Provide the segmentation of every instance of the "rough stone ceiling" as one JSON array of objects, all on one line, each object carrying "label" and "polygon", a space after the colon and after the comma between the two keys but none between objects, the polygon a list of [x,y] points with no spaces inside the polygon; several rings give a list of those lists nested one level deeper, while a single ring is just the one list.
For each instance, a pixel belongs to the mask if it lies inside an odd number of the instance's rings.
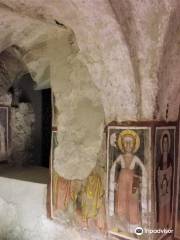
[{"label": "rough stone ceiling", "polygon": [[[169,103],[169,120],[176,120],[178,113],[178,108],[180,100],[179,82],[180,56],[180,21],[179,0],[65,0],[30,0],[0,0],[0,28],[1,32],[0,41],[0,51],[15,45],[21,60],[37,83],[39,88],[44,88],[51,85],[56,97],[59,115],[57,121],[60,133],[57,138],[61,147],[56,149],[56,166],[60,175],[69,178],[78,178],[80,174],[77,170],[77,166],[81,165],[81,178],[86,178],[95,165],[102,141],[104,122],[130,120],[151,120],[156,119],[165,120],[166,107]],[[94,116],[89,126],[89,116]]]},{"label": "rough stone ceiling", "polygon": [[[104,102],[106,100],[107,110],[113,118],[119,117],[114,113],[124,111],[128,115],[124,117],[139,118],[152,118],[157,111],[157,101],[158,88],[165,80],[158,79],[159,73],[162,69],[164,59],[163,57],[166,50],[167,33],[174,14],[176,15],[176,20],[171,25],[171,29],[177,29],[179,22],[178,0],[168,0],[164,1],[158,0],[142,0],[144,1],[136,0],[76,0],[57,0],[51,1],[43,0],[35,1],[21,0],[17,1],[13,0],[1,0],[1,23],[2,31],[7,27],[5,36],[1,34],[1,49],[7,46],[9,41],[14,37],[20,41],[19,37],[19,33],[23,31],[26,38],[25,42],[31,41],[33,36],[40,35],[39,31],[43,31],[42,27],[38,28],[37,23],[33,24],[33,20],[26,18],[18,21],[18,17],[11,14],[12,18],[5,14],[5,8],[6,8],[16,13],[32,17],[42,21],[54,24],[55,19],[69,27],[73,30],[82,56],[81,60],[86,64],[96,83],[99,88],[102,83],[106,89],[106,97],[113,92],[115,102],[119,101],[125,103],[113,108],[109,106],[111,101],[102,96]],[[177,47],[171,45],[171,49],[174,48],[172,57],[176,59],[176,65],[179,58],[179,51]],[[171,42],[175,46],[177,32],[171,32],[169,38],[174,38]],[[120,89],[124,88],[125,96],[128,96],[128,100],[118,93],[116,89]],[[166,94],[176,96],[172,92],[175,88],[171,87]],[[171,80],[171,85],[177,86],[177,79]],[[42,59],[42,64],[46,64],[46,60]],[[161,110],[161,100],[158,100],[160,105],[159,108]],[[127,103],[132,106],[128,110]],[[159,112],[161,118],[165,116]],[[111,76],[111,84],[108,84],[110,78]],[[166,53],[166,59],[168,59],[167,55],[171,53]],[[172,97],[168,97],[171,103]],[[17,28],[13,26],[16,22]],[[173,63],[171,59],[169,66]],[[176,97],[173,101],[178,101]],[[28,26],[31,21],[31,27]],[[14,36],[9,37],[13,33]]]},{"label": "rough stone ceiling", "polygon": [[[38,88],[45,88],[50,86],[50,74],[48,54],[48,43],[57,35],[62,41],[59,42],[59,45],[63,46],[63,41],[67,41],[71,32],[71,31],[66,28],[62,27],[58,27],[54,24],[45,23],[41,20],[27,17],[13,11],[8,8],[0,7],[0,28],[1,32],[0,43],[0,51],[2,52],[6,50],[11,53],[12,58],[11,61],[8,57],[8,61],[4,58],[6,65],[13,65],[8,63],[14,63],[14,71],[15,69],[15,61],[16,63],[17,72],[14,76],[14,80],[21,71],[25,72],[29,71],[36,82],[37,82]],[[12,72],[12,67],[8,68],[7,66],[9,72]],[[1,61],[4,59],[1,57]],[[12,75],[11,78],[12,81]]]}]

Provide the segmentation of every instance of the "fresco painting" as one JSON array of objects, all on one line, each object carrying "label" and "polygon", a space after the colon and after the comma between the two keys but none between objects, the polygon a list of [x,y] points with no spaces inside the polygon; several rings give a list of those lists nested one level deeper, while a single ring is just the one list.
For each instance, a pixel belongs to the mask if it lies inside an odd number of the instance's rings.
[{"label": "fresco painting", "polygon": [[[175,171],[176,167],[175,154],[175,127],[156,127],[155,146],[155,161],[156,165],[155,170],[155,175],[156,197],[156,217],[157,227],[160,229],[173,229],[173,213],[174,199]],[[158,237],[161,238],[161,236]]]},{"label": "fresco painting", "polygon": [[73,224],[78,227],[85,229],[94,229],[101,232],[106,232],[106,221],[105,198],[105,189],[102,180],[101,176],[98,171],[96,167],[87,178],[83,180],[72,180],[66,179],[59,175],[54,168],[53,164],[54,156],[54,151],[58,143],[57,138],[57,132],[53,130],[52,135],[52,151],[51,156],[52,168],[52,173],[51,187],[52,197],[51,201],[52,207],[51,212],[52,218],[61,221],[66,224]]},{"label": "fresco painting", "polygon": [[[173,221],[174,217],[173,212],[174,203],[175,175],[175,171],[177,164],[175,153],[176,139],[176,126],[163,126],[153,123],[146,126],[124,125],[107,125],[106,157],[103,171],[100,171],[98,163],[86,179],[82,180],[76,179],[65,179],[57,173],[54,167],[54,153],[55,149],[58,144],[57,135],[57,131],[53,131],[52,137],[51,170],[51,188],[52,218],[58,221],[78,227],[80,229],[98,231],[118,239],[152,239],[152,236],[146,232],[141,236],[136,233],[136,228],[149,229],[174,229]],[[171,239],[173,235],[154,234],[153,239]]]},{"label": "fresco painting", "polygon": [[108,182],[107,186],[108,204],[109,228],[111,233],[120,236],[127,236],[127,234],[132,237],[137,237],[135,234],[135,229],[140,226],[147,226],[149,214],[149,204],[148,193],[149,189],[148,182],[148,174],[147,167],[150,163],[149,160],[151,156],[151,128],[110,126],[108,129],[107,154],[107,170]]}]

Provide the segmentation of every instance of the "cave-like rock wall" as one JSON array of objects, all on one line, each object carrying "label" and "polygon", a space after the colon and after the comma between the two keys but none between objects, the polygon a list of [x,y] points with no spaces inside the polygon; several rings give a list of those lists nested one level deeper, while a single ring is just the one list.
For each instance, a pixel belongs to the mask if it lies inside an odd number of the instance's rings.
[{"label": "cave-like rock wall", "polygon": [[21,72],[26,72],[26,68],[23,63],[23,62],[19,60],[12,47],[7,49],[0,54],[1,71],[0,69],[0,105],[9,107],[9,115],[8,124],[9,128],[8,141],[8,146],[6,160],[12,165],[17,165],[21,166],[25,164],[29,164],[32,163],[34,149],[33,148],[34,145],[33,140],[34,128],[35,116],[34,112],[30,103],[20,103],[18,108],[12,107],[12,103],[13,99],[12,93],[10,90],[16,81]]},{"label": "cave-like rock wall", "polygon": [[[165,119],[166,108],[169,103],[169,119],[175,120],[178,114],[179,94],[178,88],[179,84],[178,76],[179,56],[178,34],[179,22],[178,1],[144,1],[104,0],[84,1],[80,0],[74,1],[27,1],[1,0],[1,23],[0,27],[1,33],[0,46],[1,50],[13,45],[21,60],[24,65],[23,71],[29,71],[37,84],[37,88],[44,88],[51,86],[57,100],[58,118],[58,139],[61,146],[56,149],[56,166],[59,173],[69,178],[83,178],[88,175],[95,165],[102,141],[104,125],[112,121]],[[79,172],[75,173],[76,166],[80,164],[84,172],[83,176],[79,176]]]},{"label": "cave-like rock wall", "polygon": [[169,105],[169,111],[168,120],[177,120],[180,94],[179,87],[180,52],[179,39],[179,0],[168,0],[164,1],[158,0],[69,0],[29,0],[0,0],[0,52],[12,46],[21,66],[11,72],[10,59],[6,64],[6,60],[3,61],[11,74],[2,76],[4,86],[9,86],[20,73],[30,72],[32,77],[37,84],[37,89],[51,87],[55,97],[56,110],[57,135],[58,145],[55,150],[54,168],[63,178],[72,179],[85,179],[96,165],[98,158],[104,168],[105,162],[105,137],[103,133],[105,125],[114,120],[118,121],[131,120],[166,120],[167,105]]}]

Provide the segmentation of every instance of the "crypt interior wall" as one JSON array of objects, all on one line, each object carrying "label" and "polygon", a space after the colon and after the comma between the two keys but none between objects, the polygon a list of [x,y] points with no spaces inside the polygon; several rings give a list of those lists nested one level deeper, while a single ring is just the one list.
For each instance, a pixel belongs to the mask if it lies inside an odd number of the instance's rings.
[{"label": "crypt interior wall", "polygon": [[[12,72],[16,72],[17,68],[17,58],[13,58],[8,49],[2,53],[0,57],[1,65],[1,90],[0,105],[9,107],[9,134],[8,139],[9,145],[7,157],[6,159],[10,165],[24,166],[25,165],[32,165],[49,167],[50,144],[51,138],[50,134],[51,132],[51,95],[46,93],[40,89],[41,90],[34,90],[36,84],[29,73],[24,74],[15,77],[14,81],[11,82],[10,79],[5,78],[10,77]],[[4,74],[4,58],[7,64],[8,61],[9,67]],[[43,145],[45,150],[42,155],[42,149]],[[15,91],[17,91],[18,96],[15,96]],[[45,131],[47,135],[48,134],[46,138],[44,135]],[[46,122],[46,126],[43,126],[44,122]],[[50,89],[45,90],[50,92]]]},{"label": "crypt interior wall", "polygon": [[[169,112],[168,119],[177,120],[177,107],[179,103],[179,87],[171,87],[179,85],[178,71],[179,67],[179,54],[178,33],[176,37],[175,31],[179,29],[179,2],[175,0],[161,1],[129,1],[123,0],[101,1],[97,0],[91,1],[66,1],[60,0],[54,1],[50,4],[46,1],[8,1],[1,0],[0,17],[2,37],[0,41],[0,52],[11,46],[12,50],[10,55],[6,55],[3,59],[10,75],[2,74],[3,85],[6,81],[6,90],[21,72],[29,72],[37,85],[37,90],[51,87],[55,98],[55,113],[54,117],[58,144],[54,150],[54,167],[58,174],[69,181],[76,179],[86,182],[87,178],[94,168],[98,167],[98,173],[103,176],[105,169],[105,152],[106,146],[104,128],[110,121],[139,120],[166,120],[166,107],[169,102]],[[11,63],[16,55],[16,63]],[[8,64],[8,58],[12,58]],[[22,106],[22,111],[26,111]]]}]

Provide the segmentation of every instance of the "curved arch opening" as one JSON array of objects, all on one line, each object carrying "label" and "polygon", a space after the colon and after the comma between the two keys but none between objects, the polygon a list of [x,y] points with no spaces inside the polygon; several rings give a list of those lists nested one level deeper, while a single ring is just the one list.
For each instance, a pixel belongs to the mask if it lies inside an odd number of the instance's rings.
[{"label": "curved arch opening", "polygon": [[[48,183],[48,172],[50,155],[51,143],[52,112],[51,109],[51,88],[42,88],[38,89],[37,84],[32,78],[30,73],[23,62],[24,60],[15,55],[14,46],[13,46],[3,51],[0,55],[1,68],[0,75],[1,73],[0,100],[0,108],[1,116],[0,123],[5,130],[4,136],[1,137],[1,141],[7,141],[6,153],[0,159],[1,168],[0,171],[1,176],[11,178],[35,182]],[[5,108],[8,111],[4,111]]]}]

